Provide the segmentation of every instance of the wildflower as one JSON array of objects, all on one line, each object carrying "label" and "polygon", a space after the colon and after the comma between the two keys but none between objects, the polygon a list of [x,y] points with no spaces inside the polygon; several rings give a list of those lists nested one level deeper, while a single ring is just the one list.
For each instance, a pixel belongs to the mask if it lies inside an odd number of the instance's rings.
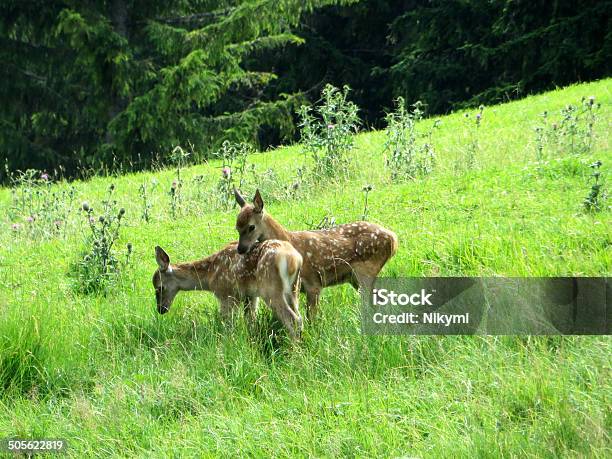
[{"label": "wildflower", "polygon": [[335,128],[335,125],[330,123],[330,124],[327,125],[327,128],[330,129],[330,130]]},{"label": "wildflower", "polygon": [[61,227],[62,221],[60,220],[55,220],[54,222],[54,226],[59,229],[60,225]]},{"label": "wildflower", "polygon": [[481,120],[482,115],[481,113],[477,113],[476,116],[476,120],[479,121]]},{"label": "wildflower", "polygon": [[99,219],[100,223],[104,223],[105,219],[104,216],[100,216]]},{"label": "wildflower", "polygon": [[95,218],[92,216],[89,217],[89,222],[90,224],[94,224],[95,222]]},{"label": "wildflower", "polygon": [[49,175],[47,173],[43,173],[40,175],[40,179],[44,181],[48,181],[49,179]]},{"label": "wildflower", "polygon": [[229,179],[231,175],[231,169],[227,166],[222,169],[222,175],[224,179]]},{"label": "wildflower", "polygon": [[362,191],[367,192],[368,192],[372,191],[373,187],[372,185],[369,184],[365,185],[362,189]]},{"label": "wildflower", "polygon": [[125,209],[123,207],[121,208],[120,208],[118,216],[119,216],[120,219],[125,213]]},{"label": "wildflower", "polygon": [[82,204],[82,209],[87,212],[88,211],[90,210],[90,207],[88,202],[86,201],[85,200]]},{"label": "wildflower", "polygon": [[21,225],[17,223],[13,223],[12,226],[12,230],[14,231],[18,231],[21,227]]},{"label": "wildflower", "polygon": [[465,113],[464,116],[465,118],[469,118],[469,114],[467,113]]},{"label": "wildflower", "polygon": [[112,183],[109,187],[109,191],[113,191],[115,189],[115,185],[113,184]]},{"label": "wildflower", "polygon": [[132,243],[127,243],[127,247],[128,253],[131,253],[133,248]]},{"label": "wildflower", "polygon": [[595,97],[594,96],[590,96],[588,99],[589,103],[589,105],[593,105],[595,101]]},{"label": "wildflower", "polygon": [[175,190],[177,188],[178,184],[176,180],[175,179],[172,183],[171,188],[173,190]]},{"label": "wildflower", "polygon": [[32,216],[28,216],[26,219],[26,220],[28,223],[32,223],[34,222],[34,218]]}]

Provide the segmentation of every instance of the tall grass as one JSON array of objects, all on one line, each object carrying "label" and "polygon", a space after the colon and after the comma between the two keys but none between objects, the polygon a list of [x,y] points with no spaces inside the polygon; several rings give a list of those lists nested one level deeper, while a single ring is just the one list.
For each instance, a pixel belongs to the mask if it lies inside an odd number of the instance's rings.
[{"label": "tall grass", "polygon": [[[215,299],[202,292],[181,293],[166,316],[156,315],[151,278],[155,265],[153,246],[160,244],[183,260],[199,258],[235,239],[235,209],[224,210],[208,201],[192,199],[172,220],[167,191],[177,176],[174,169],[74,183],[76,202],[101,202],[110,183],[115,183],[126,211],[120,244],[133,243],[133,259],[106,297],[76,294],[67,275],[88,228],[76,219],[65,233],[41,240],[13,230],[5,217],[0,227],[0,437],[62,437],[69,443],[69,457],[146,456],[322,456],[375,457],[608,456],[610,451],[610,337],[524,337],[364,336],[360,334],[358,295],[347,285],[324,290],[320,319],[305,326],[303,342],[293,346],[265,307],[252,328],[240,320],[227,327],[219,321]],[[591,183],[589,161],[600,159],[604,175],[612,163],[609,140],[612,100],[609,80],[576,86],[500,106],[487,107],[478,132],[477,167],[457,175],[455,162],[463,153],[463,114],[444,116],[434,138],[437,166],[428,176],[403,183],[392,182],[383,158],[384,132],[357,135],[351,161],[357,165],[349,181],[302,192],[293,199],[266,200],[266,209],[291,229],[301,229],[330,215],[339,223],[359,219],[363,212],[363,184],[374,185],[368,196],[368,218],[397,232],[401,248],[382,273],[391,276],[456,275],[578,275],[609,276],[612,271],[612,212],[584,212],[583,201]],[[536,164],[533,128],[544,109],[552,112],[593,93],[602,104],[592,152],[564,166]],[[259,174],[272,167],[282,183],[292,183],[298,167],[311,167],[298,145],[248,157]],[[181,169],[183,199],[219,184],[221,163],[214,162]],[[139,187],[154,178],[160,186],[148,190],[149,222],[143,220]],[[11,206],[10,190],[0,190],[0,208]],[[424,130],[435,120],[422,120]]]}]

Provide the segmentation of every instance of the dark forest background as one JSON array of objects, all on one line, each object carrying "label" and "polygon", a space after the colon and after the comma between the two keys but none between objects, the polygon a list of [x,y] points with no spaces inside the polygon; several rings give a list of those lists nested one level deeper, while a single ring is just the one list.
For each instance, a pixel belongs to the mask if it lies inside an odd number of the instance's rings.
[{"label": "dark forest background", "polygon": [[152,1],[138,0],[0,0],[0,159],[3,164],[0,181],[6,180],[7,171],[34,168],[76,176],[79,170],[120,167],[139,170],[165,158],[177,144],[193,152],[194,161],[209,157],[223,140],[248,141],[262,149],[297,139],[295,109],[302,104],[316,101],[324,84],[349,85],[366,128],[379,127],[394,98],[402,95],[408,102],[423,101],[429,114],[441,114],[457,108],[505,101],[566,84],[609,76],[612,58],[611,1],[529,0],[361,0],[251,0],[241,1],[207,0]]}]

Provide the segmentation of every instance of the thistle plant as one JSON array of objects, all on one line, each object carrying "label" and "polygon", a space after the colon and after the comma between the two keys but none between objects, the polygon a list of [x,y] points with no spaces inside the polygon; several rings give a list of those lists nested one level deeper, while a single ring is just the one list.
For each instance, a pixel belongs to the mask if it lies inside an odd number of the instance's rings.
[{"label": "thistle plant", "polygon": [[231,168],[227,166],[223,166],[221,170],[221,177],[217,185],[219,199],[222,207],[227,210],[233,205],[231,198],[233,189],[232,180],[232,172]]},{"label": "thistle plant", "polygon": [[251,172],[254,173],[254,165],[248,166],[247,159],[249,154],[253,152],[253,147],[246,143],[233,143],[228,141],[224,141],[220,150],[214,155],[221,160],[221,176],[217,184],[218,195],[221,205],[225,209],[232,208],[235,203],[233,195],[233,187],[240,189],[244,186],[247,178],[247,173]]},{"label": "thistle plant", "polygon": [[266,193],[270,200],[278,200],[286,198],[286,186],[282,179],[273,168],[266,168],[263,172],[255,174],[255,180],[256,188],[266,190]]},{"label": "thistle plant", "polygon": [[8,212],[10,220],[32,238],[42,238],[65,234],[66,224],[72,211],[76,191],[73,185],[61,190],[53,181],[48,173],[31,169],[24,172],[19,172],[10,176],[11,182],[11,192],[12,202]]},{"label": "thistle plant", "polygon": [[288,199],[296,199],[305,188],[307,184],[306,169],[305,167],[297,167],[296,174],[295,178],[291,184],[286,186],[286,191]]},{"label": "thistle plant", "polygon": [[182,202],[182,192],[183,184],[182,171],[187,164],[190,153],[186,152],[182,147],[177,146],[171,151],[170,158],[171,162],[175,165],[176,169],[175,179],[173,181],[169,193],[170,198],[171,214],[172,218],[175,219]]},{"label": "thistle plant", "polygon": [[195,202],[200,203],[204,202],[209,196],[208,190],[206,188],[206,176],[202,174],[198,174],[192,178],[192,184],[191,188],[192,192],[192,200],[195,200]]},{"label": "thistle plant", "polygon": [[584,199],[583,204],[586,210],[590,212],[602,211],[605,207],[605,203],[607,196],[604,190],[600,168],[603,162],[599,161],[596,161],[589,166],[592,170],[591,176],[593,180],[590,191],[586,198]]},{"label": "thistle plant", "polygon": [[191,153],[186,152],[182,147],[176,146],[172,151],[170,155],[170,159],[172,163],[176,166],[176,180],[180,183],[182,180],[181,173],[184,168],[187,164],[188,159]]},{"label": "thistle plant", "polygon": [[566,154],[575,155],[590,153],[592,150],[594,142],[594,131],[597,118],[597,113],[601,105],[595,103],[595,96],[587,98],[583,97],[580,106],[568,105],[561,111],[561,120],[557,131],[559,138],[558,144]]},{"label": "thistle plant", "polygon": [[314,108],[303,105],[298,111],[301,140],[306,152],[310,154],[314,162],[313,172],[316,179],[346,179],[348,175],[349,158],[347,156],[354,146],[354,135],[357,131],[360,123],[357,105],[347,99],[350,89],[347,85],[341,90],[331,85],[326,85],[322,92],[322,103]]},{"label": "thistle plant", "polygon": [[582,100],[584,126],[582,133],[583,146],[586,154],[592,152],[594,145],[596,124],[598,120],[598,114],[601,104],[595,102],[595,96],[591,96],[587,98],[583,97]]},{"label": "thistle plant", "polygon": [[386,115],[387,127],[385,131],[386,139],[384,146],[386,157],[385,162],[391,173],[392,181],[411,180],[430,174],[435,166],[435,152],[432,142],[433,132],[440,122],[436,121],[430,129],[422,133],[417,132],[417,123],[422,120],[424,114],[422,102],[418,101],[413,105],[412,111],[407,111],[404,98],[400,97],[395,100],[396,109]]},{"label": "thistle plant", "polygon": [[469,113],[464,113],[464,130],[467,142],[460,155],[455,162],[455,171],[457,172],[474,169],[477,163],[476,159],[480,149],[480,129],[483,118],[484,106],[480,105],[477,112],[473,115]]},{"label": "thistle plant", "polygon": [[367,220],[369,211],[368,206],[368,199],[369,193],[373,190],[373,186],[369,184],[366,184],[362,189],[363,194],[364,192],[364,210],[362,214],[362,220]]},{"label": "thistle plant", "polygon": [[[543,162],[545,158],[545,148],[547,144],[547,130],[545,125],[541,125],[534,128],[535,135],[536,153],[536,161],[539,163]],[[545,121],[549,113],[546,110],[541,116]]]},{"label": "thistle plant", "polygon": [[170,214],[172,219],[176,219],[178,215],[181,201],[181,193],[182,183],[177,180],[173,180],[168,193],[169,197],[170,210]]},{"label": "thistle plant", "polygon": [[586,155],[592,153],[595,144],[597,123],[599,119],[598,114],[601,104],[597,103],[594,96],[582,97],[580,105],[567,105],[561,110],[559,119],[552,119],[548,111],[542,113],[540,124],[534,128],[535,135],[536,159],[539,162],[570,156]]},{"label": "thistle plant", "polygon": [[97,293],[107,293],[109,287],[115,283],[121,271],[129,262],[132,251],[131,243],[127,244],[125,257],[122,263],[114,248],[119,238],[125,212],[124,208],[117,209],[117,201],[112,198],[116,187],[111,184],[108,190],[106,199],[102,201],[102,211],[98,216],[87,201],[83,202],[82,207],[89,232],[85,239],[85,248],[83,258],[75,265],[76,277],[76,290],[84,294]]},{"label": "thistle plant", "polygon": [[142,208],[141,217],[144,221],[148,223],[151,217],[151,210],[153,206],[150,194],[152,190],[156,188],[157,182],[154,178],[149,185],[144,180],[139,189],[139,195],[141,200],[141,204]]}]

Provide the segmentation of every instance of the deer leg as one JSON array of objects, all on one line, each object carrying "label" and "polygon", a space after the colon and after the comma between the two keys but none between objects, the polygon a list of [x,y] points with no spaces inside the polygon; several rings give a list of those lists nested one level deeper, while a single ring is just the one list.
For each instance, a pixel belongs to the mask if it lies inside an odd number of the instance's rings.
[{"label": "deer leg", "polygon": [[303,323],[302,318],[299,311],[299,286],[297,289],[291,292],[285,292],[284,296],[285,302],[290,309],[293,313],[297,327],[299,335],[301,335],[303,328]]},{"label": "deer leg", "polygon": [[299,309],[299,295],[301,288],[301,280],[299,276],[297,276],[292,288],[290,292],[285,293],[285,297],[290,306],[297,315],[300,316]]},{"label": "deer leg", "polygon": [[254,322],[256,318],[259,298],[257,297],[247,297],[244,302],[244,310],[246,318],[250,321]]},{"label": "deer leg", "polygon": [[[372,291],[376,278],[383,266],[364,264],[356,264],[352,266],[354,271],[353,279],[351,283],[360,293],[369,295]],[[357,283],[357,287],[355,287],[355,283]]]},{"label": "deer leg", "polygon": [[218,297],[220,304],[220,314],[222,321],[226,323],[231,321],[232,317],[235,312],[237,304],[236,300],[234,298],[227,296],[229,297]]},{"label": "deer leg", "polygon": [[306,287],[307,305],[307,317],[309,321],[313,321],[316,316],[318,310],[318,306],[321,289],[320,287]]},{"label": "deer leg", "polygon": [[296,340],[300,338],[302,327],[302,320],[299,314],[296,314],[282,295],[269,298],[266,302],[286,328],[292,340]]},{"label": "deer leg", "polygon": [[371,294],[374,284],[376,277],[372,277],[368,275],[360,276],[358,275],[359,288],[357,289],[363,294]]}]

